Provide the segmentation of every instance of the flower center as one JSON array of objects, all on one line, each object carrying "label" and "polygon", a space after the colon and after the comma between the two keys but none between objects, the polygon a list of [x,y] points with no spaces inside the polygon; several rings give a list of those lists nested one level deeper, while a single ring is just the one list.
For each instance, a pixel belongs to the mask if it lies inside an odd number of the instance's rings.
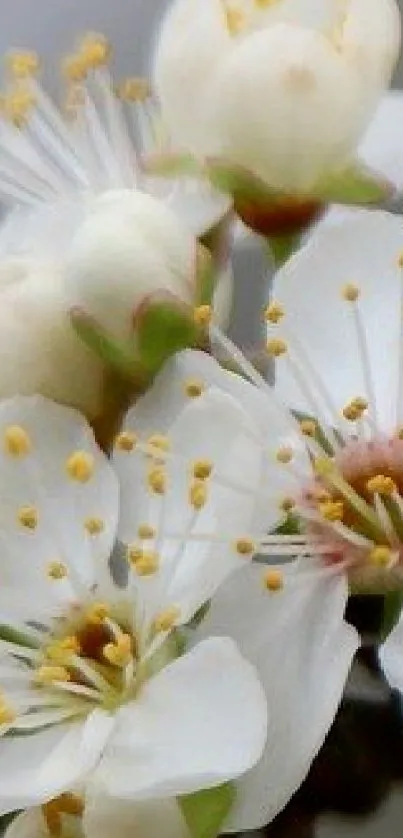
[{"label": "flower center", "polygon": [[375,437],[369,440],[350,439],[331,459],[326,455],[313,457],[314,480],[303,491],[301,499],[297,505],[299,514],[305,523],[307,535],[328,545],[326,560],[346,562],[352,569],[366,565],[378,570],[394,570],[399,573],[403,558],[403,441],[398,434],[392,437]]}]

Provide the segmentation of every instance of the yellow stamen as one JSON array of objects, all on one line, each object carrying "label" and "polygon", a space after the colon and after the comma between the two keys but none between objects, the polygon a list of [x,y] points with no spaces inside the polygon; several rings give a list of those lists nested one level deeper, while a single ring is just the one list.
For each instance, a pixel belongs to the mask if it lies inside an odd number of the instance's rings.
[{"label": "yellow stamen", "polygon": [[399,253],[397,260],[397,264],[400,269],[403,269],[403,251]]},{"label": "yellow stamen", "polygon": [[74,635],[64,638],[51,644],[46,648],[45,653],[46,658],[53,663],[64,666],[68,665],[72,656],[80,654],[81,650],[80,644],[78,638]]},{"label": "yellow stamen", "polygon": [[229,33],[233,36],[237,35],[243,31],[246,25],[246,16],[241,10],[231,6],[224,0],[223,4],[223,8],[225,16],[226,25]]},{"label": "yellow stamen", "polygon": [[6,428],[4,434],[4,451],[11,456],[18,458],[21,458],[27,455],[31,450],[32,446],[30,438],[27,433],[22,427],[15,425]]},{"label": "yellow stamen", "polygon": [[22,88],[16,90],[5,97],[3,104],[3,109],[5,117],[9,119],[17,128],[23,128],[26,124],[30,113],[35,103],[35,99],[31,92]]},{"label": "yellow stamen", "polygon": [[83,798],[79,795],[68,793],[64,793],[54,802],[58,802],[59,810],[63,813],[75,816],[79,816],[83,814],[84,810],[84,802]]},{"label": "yellow stamen", "polygon": [[382,496],[390,496],[397,490],[397,486],[391,477],[380,474],[376,475],[367,481],[366,486],[367,490],[372,494],[378,494]]},{"label": "yellow stamen", "polygon": [[48,566],[46,571],[48,578],[58,581],[64,579],[68,576],[68,569],[64,563],[56,561],[52,561]]},{"label": "yellow stamen", "polygon": [[34,674],[34,683],[38,685],[50,685],[55,682],[68,682],[71,678],[69,671],[64,666],[50,665],[43,665]]},{"label": "yellow stamen", "polygon": [[282,320],[285,315],[285,310],[283,306],[277,302],[274,301],[268,305],[265,310],[264,315],[266,321],[271,323],[276,324]]},{"label": "yellow stamen", "polygon": [[63,825],[61,815],[64,814],[75,816],[82,816],[84,811],[84,801],[80,796],[69,793],[63,793],[63,794],[45,804],[41,807],[47,830],[52,838],[61,838]]},{"label": "yellow stamen", "polygon": [[369,554],[369,559],[370,563],[379,568],[387,567],[391,561],[392,553],[391,549],[387,546],[375,546]]},{"label": "yellow stamen", "polygon": [[93,475],[95,467],[95,463],[94,456],[88,452],[84,451],[75,451],[68,459],[66,463],[66,470],[69,477],[73,480],[81,483],[85,483],[89,481]]},{"label": "yellow stamen", "polygon": [[342,415],[349,421],[356,421],[361,418],[363,414],[368,408],[368,401],[361,397],[355,397],[344,407],[342,411]]},{"label": "yellow stamen", "polygon": [[327,501],[319,504],[319,511],[322,517],[326,520],[330,522],[339,522],[343,520],[344,511],[344,507],[343,502],[339,501]]},{"label": "yellow stamen", "polygon": [[347,283],[349,284],[344,285],[342,289],[342,296],[345,301],[350,302],[355,302],[359,298],[360,294],[360,287],[352,283]]},{"label": "yellow stamen", "polygon": [[110,616],[110,607],[106,603],[102,602],[96,602],[89,606],[86,612],[86,621],[90,624],[95,625],[99,625],[103,623],[106,618]]},{"label": "yellow stamen", "polygon": [[167,476],[166,472],[163,468],[159,467],[152,467],[148,473],[147,477],[147,481],[148,487],[153,494],[163,495],[167,492]]},{"label": "yellow stamen", "polygon": [[89,33],[83,39],[80,46],[79,52],[88,69],[96,69],[107,64],[109,60],[111,52],[111,48],[106,38],[102,35]]},{"label": "yellow stamen", "polygon": [[[166,453],[170,451],[171,445],[169,438],[164,435],[160,434],[152,434],[147,441],[147,446],[153,449],[156,449],[156,453],[150,452],[152,457],[156,457],[157,460],[159,451]],[[164,457],[161,461],[164,462]]]},{"label": "yellow stamen", "polygon": [[327,477],[334,474],[337,469],[333,461],[326,457],[316,457],[313,462],[313,467],[316,474],[321,477]]},{"label": "yellow stamen", "polygon": [[213,462],[209,460],[205,459],[206,460],[200,459],[202,460],[196,460],[193,464],[192,471],[193,469],[193,475],[196,480],[204,480],[208,479],[211,475],[213,468]]},{"label": "yellow stamen", "polygon": [[122,634],[115,643],[108,643],[103,648],[103,655],[108,662],[117,667],[125,667],[132,660],[132,640],[130,636],[126,634]]},{"label": "yellow stamen", "polygon": [[293,458],[293,448],[286,446],[279,448],[276,454],[276,458],[278,462],[282,464],[286,464],[290,463]]},{"label": "yellow stamen", "polygon": [[131,562],[138,576],[145,577],[153,575],[158,572],[160,563],[158,552],[152,551],[142,551],[141,555],[135,560]]},{"label": "yellow stamen", "polygon": [[200,305],[194,309],[193,314],[194,321],[197,326],[203,327],[207,327],[211,324],[213,314],[212,307],[209,305]]},{"label": "yellow stamen", "polygon": [[249,556],[253,555],[256,551],[256,546],[255,542],[251,539],[247,537],[244,537],[237,540],[235,544],[235,548],[238,554],[242,556]]},{"label": "yellow stamen", "polygon": [[268,591],[273,592],[277,592],[281,590],[284,586],[284,578],[282,573],[278,570],[270,570],[265,573],[264,578],[264,586]]},{"label": "yellow stamen", "polygon": [[135,448],[138,441],[136,435],[132,432],[128,431],[124,431],[117,436],[115,440],[115,446],[117,450],[128,453],[132,452]]},{"label": "yellow stamen", "polygon": [[15,720],[17,716],[16,712],[12,708],[12,707],[5,702],[5,700],[0,697],[0,725],[5,725],[12,724]]},{"label": "yellow stamen", "polygon": [[85,56],[80,54],[72,54],[64,59],[62,63],[62,71],[65,78],[70,82],[79,83],[85,80],[89,68]]},{"label": "yellow stamen", "polygon": [[23,507],[18,510],[17,517],[19,524],[23,527],[27,529],[34,530],[38,525],[39,518],[38,511],[34,506],[27,505]]},{"label": "yellow stamen", "polygon": [[170,631],[175,625],[179,619],[180,615],[180,609],[175,606],[171,606],[162,611],[156,617],[153,622],[153,628],[156,633],[162,633]]},{"label": "yellow stamen", "polygon": [[156,536],[156,529],[152,526],[146,523],[144,523],[139,525],[138,530],[138,536],[140,539],[147,540],[154,539]]},{"label": "yellow stamen", "polygon": [[309,437],[314,437],[317,432],[317,424],[314,420],[304,419],[300,421],[300,428],[303,435]]},{"label": "yellow stamen", "polygon": [[38,55],[34,52],[30,52],[13,52],[8,54],[5,58],[6,67],[13,76],[19,78],[25,78],[34,75],[39,69],[40,64]]},{"label": "yellow stamen", "polygon": [[288,346],[286,341],[282,339],[278,338],[273,338],[268,341],[266,346],[268,354],[273,357],[279,357],[287,353],[288,349]]},{"label": "yellow stamen", "polygon": [[95,517],[87,517],[84,522],[84,527],[88,534],[92,536],[98,535],[104,531],[105,526],[104,522],[101,518]]},{"label": "yellow stamen", "polygon": [[151,87],[149,81],[143,77],[131,77],[125,79],[117,85],[115,91],[117,96],[124,101],[129,102],[138,102],[140,103],[146,101],[151,95]]},{"label": "yellow stamen", "polygon": [[141,560],[144,552],[144,550],[142,546],[136,544],[132,544],[127,546],[126,557],[128,562],[134,566]]},{"label": "yellow stamen", "polygon": [[196,398],[201,396],[204,391],[205,387],[204,383],[198,380],[194,379],[189,379],[184,382],[185,390],[186,395],[190,398]]},{"label": "yellow stamen", "polygon": [[189,488],[189,501],[192,506],[198,511],[202,509],[205,505],[208,499],[208,488],[204,480],[196,480],[192,482]]}]

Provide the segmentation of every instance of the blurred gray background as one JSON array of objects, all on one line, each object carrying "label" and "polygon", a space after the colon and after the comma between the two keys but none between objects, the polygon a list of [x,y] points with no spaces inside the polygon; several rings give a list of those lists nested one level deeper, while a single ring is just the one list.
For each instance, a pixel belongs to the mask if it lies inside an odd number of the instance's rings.
[{"label": "blurred gray background", "polygon": [[[116,49],[114,62],[118,75],[147,72],[150,53],[158,21],[169,0],[78,0],[0,0],[0,55],[12,47],[30,48],[39,52],[45,61],[44,71],[49,87],[54,90],[57,86],[57,73],[59,58],[71,50],[77,37],[84,31],[93,30],[102,32],[109,37]],[[364,820],[331,816],[319,817],[314,828],[315,838],[380,838],[386,835],[395,837],[402,835],[403,805],[403,793],[398,789],[387,798],[377,813]],[[237,261],[238,277],[234,318],[237,337],[245,344],[252,342],[255,336],[251,331],[252,311],[250,301],[255,299],[254,308],[264,292],[262,281],[264,266],[255,246],[244,248]],[[397,71],[394,83],[396,87],[403,87],[403,59]],[[248,277],[248,291],[243,293],[238,278],[247,271]],[[294,837],[298,838],[299,830],[295,828]],[[399,1],[403,10],[403,0]]]}]

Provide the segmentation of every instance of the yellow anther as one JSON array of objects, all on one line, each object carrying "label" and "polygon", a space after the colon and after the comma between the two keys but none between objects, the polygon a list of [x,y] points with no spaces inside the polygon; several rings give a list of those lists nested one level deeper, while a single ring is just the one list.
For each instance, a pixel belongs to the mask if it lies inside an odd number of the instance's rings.
[{"label": "yellow anther", "polygon": [[254,0],[255,6],[260,9],[266,9],[268,8],[279,4],[280,0]]},{"label": "yellow anther", "polygon": [[140,545],[136,544],[132,544],[127,546],[126,557],[128,562],[134,566],[135,566],[137,562],[141,560],[144,552],[144,548]]},{"label": "yellow anther", "polygon": [[6,67],[13,76],[19,78],[25,78],[33,75],[38,71],[40,63],[38,55],[35,52],[12,52],[5,56]]},{"label": "yellow anther", "polygon": [[286,513],[290,512],[295,506],[296,505],[295,500],[289,497],[284,497],[280,502],[279,506],[280,510]]},{"label": "yellow anther", "polygon": [[319,504],[319,511],[322,517],[326,520],[330,522],[339,522],[343,520],[344,510],[343,502],[339,501],[326,501]]},{"label": "yellow anther", "polygon": [[27,433],[22,427],[15,425],[6,428],[4,434],[4,449],[6,453],[17,458],[25,457],[30,452],[32,447],[30,438]]},{"label": "yellow anther", "polygon": [[366,486],[367,490],[372,494],[378,494],[382,496],[391,496],[397,489],[396,483],[394,481],[391,477],[380,474],[371,478],[367,481]]},{"label": "yellow anther", "polygon": [[274,301],[266,307],[264,314],[265,320],[273,324],[277,324],[285,315],[285,310],[282,305]]},{"label": "yellow anther", "polygon": [[387,567],[390,562],[392,557],[392,553],[391,549],[387,546],[375,546],[370,552],[368,557],[371,564],[377,567],[382,568]]},{"label": "yellow anther", "polygon": [[139,556],[135,560],[131,560],[131,563],[135,570],[138,576],[144,576],[144,577],[153,575],[158,572],[160,563],[158,552],[149,550],[150,551],[143,550]]},{"label": "yellow anther", "polygon": [[17,716],[16,712],[14,711],[12,707],[5,702],[5,700],[0,697],[0,725],[7,725],[12,724],[15,720]]},{"label": "yellow anther", "polygon": [[130,453],[135,449],[138,440],[136,435],[132,432],[128,431],[124,431],[117,436],[115,440],[115,448],[120,451]]},{"label": "yellow anther", "polygon": [[31,92],[23,88],[19,88],[5,97],[3,103],[3,109],[5,117],[9,119],[16,127],[21,128],[25,126],[30,112],[35,104],[35,98]]},{"label": "yellow anther", "polygon": [[313,420],[308,419],[304,419],[300,421],[300,429],[303,435],[309,437],[314,437],[317,432],[317,423]]},{"label": "yellow anther", "polygon": [[315,473],[319,476],[326,477],[331,475],[335,473],[336,467],[333,461],[326,457],[318,457],[313,460],[313,466]]},{"label": "yellow anther", "polygon": [[72,656],[80,654],[81,649],[79,641],[75,635],[71,635],[53,643],[48,646],[45,651],[46,658],[51,661],[60,665],[64,665],[68,664]]},{"label": "yellow anther", "polygon": [[403,440],[403,428],[399,428],[396,433],[396,435],[399,440]]},{"label": "yellow anther", "polygon": [[106,603],[102,602],[96,602],[91,605],[87,608],[85,616],[87,623],[94,625],[99,625],[103,623],[110,615],[110,607]]},{"label": "yellow anther", "polygon": [[288,346],[286,341],[282,339],[278,338],[273,338],[268,341],[266,346],[268,354],[273,357],[279,357],[287,353],[288,349]]},{"label": "yellow anther", "polygon": [[190,398],[196,398],[201,396],[205,389],[204,383],[196,379],[189,379],[184,382],[184,386],[186,395]]},{"label": "yellow anther", "polygon": [[49,579],[56,580],[60,580],[65,579],[68,575],[68,569],[64,563],[56,561],[52,561],[48,566],[46,572]]},{"label": "yellow anther", "polygon": [[125,79],[116,86],[115,92],[118,97],[124,101],[129,102],[138,102],[140,103],[146,101],[151,95],[151,88],[150,83],[145,77],[130,77]]},{"label": "yellow anther", "polygon": [[278,570],[273,569],[266,572],[263,580],[264,586],[268,591],[273,592],[277,592],[281,590],[284,586],[284,578],[282,573]]},{"label": "yellow anther", "polygon": [[153,628],[156,633],[162,633],[170,631],[177,623],[180,617],[180,609],[176,606],[172,606],[165,609],[158,614],[155,618],[153,622]]},{"label": "yellow anther", "polygon": [[138,536],[140,539],[147,540],[154,539],[156,536],[156,528],[147,523],[139,524],[138,531]]},{"label": "yellow anther", "polygon": [[403,269],[403,251],[399,253],[397,260],[397,264],[400,269]]},{"label": "yellow anther", "polygon": [[361,397],[355,397],[342,409],[342,414],[346,420],[351,421],[356,421],[361,418],[363,414],[368,408],[368,401]]},{"label": "yellow anther", "polygon": [[69,671],[64,666],[50,665],[42,665],[34,674],[34,683],[41,685],[49,685],[55,682],[68,682],[71,678]]},{"label": "yellow anther", "polygon": [[256,551],[256,546],[255,542],[251,539],[247,537],[243,537],[238,539],[235,544],[235,548],[238,554],[242,556],[252,556]]},{"label": "yellow anther", "polygon": [[360,287],[352,283],[348,283],[343,286],[342,291],[342,296],[345,301],[350,302],[355,302],[359,298],[360,294]]},{"label": "yellow anther", "polygon": [[286,464],[290,463],[293,458],[293,449],[288,446],[283,446],[277,451],[276,456],[277,461],[282,464]]},{"label": "yellow anther", "polygon": [[161,434],[154,434],[147,439],[147,444],[151,449],[155,449],[155,454],[154,451],[149,452],[152,457],[158,458],[159,451],[160,452],[166,453],[170,451],[171,444],[169,438]]},{"label": "yellow anther", "polygon": [[227,28],[230,35],[234,36],[242,32],[246,25],[246,17],[242,10],[230,5],[224,0],[223,1],[223,9]]},{"label": "yellow anther", "polygon": [[30,530],[34,530],[38,525],[39,518],[38,511],[34,506],[27,505],[19,509],[17,515],[17,519],[20,525],[25,528]]},{"label": "yellow anther", "polygon": [[111,52],[111,48],[109,43],[103,35],[98,34],[88,33],[83,39],[80,45],[79,52],[88,69],[95,69],[107,64],[109,60]]},{"label": "yellow anther", "polygon": [[68,459],[66,463],[66,470],[68,475],[71,479],[81,483],[87,483],[93,475],[95,467],[95,463],[94,456],[88,452],[82,451],[75,451]]},{"label": "yellow anther", "polygon": [[150,469],[147,476],[147,480],[148,488],[155,494],[164,495],[167,490],[167,473],[162,467],[157,466]]},{"label": "yellow anther", "polygon": [[100,534],[104,531],[105,525],[104,521],[100,518],[96,517],[87,517],[84,522],[84,527],[88,534],[92,536],[95,536]]},{"label": "yellow anther", "polygon": [[194,309],[193,314],[194,321],[197,326],[204,327],[208,327],[212,321],[213,311],[211,305],[204,304],[199,306]]},{"label": "yellow anther", "polygon": [[47,833],[49,834],[50,838],[61,838],[62,832],[62,819],[61,814],[59,811],[57,798],[41,805],[41,809]]},{"label": "yellow anther", "polygon": [[204,480],[196,480],[192,482],[189,488],[189,501],[191,505],[194,509],[198,511],[202,509],[207,502],[208,498],[208,487]]},{"label": "yellow anther", "polygon": [[213,470],[214,463],[207,459],[202,459],[194,461],[192,468],[193,475],[196,480],[204,480],[208,479],[211,475]]},{"label": "yellow anther", "polygon": [[323,504],[332,501],[332,497],[330,493],[325,488],[319,487],[321,488],[314,488],[310,494],[313,500],[315,500],[319,504]]},{"label": "yellow anther", "polygon": [[106,660],[114,666],[119,667],[125,667],[132,660],[132,640],[129,634],[122,634],[115,643],[108,643],[103,648],[103,655]]},{"label": "yellow anther", "polygon": [[65,78],[70,82],[78,83],[84,81],[87,75],[88,69],[88,65],[86,59],[86,57],[80,54],[72,54],[64,59],[62,63],[62,71]]}]

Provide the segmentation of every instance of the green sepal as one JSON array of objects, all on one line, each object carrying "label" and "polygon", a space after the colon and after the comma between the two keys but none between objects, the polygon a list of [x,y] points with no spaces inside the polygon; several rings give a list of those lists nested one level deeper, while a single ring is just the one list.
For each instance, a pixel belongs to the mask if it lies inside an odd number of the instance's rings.
[{"label": "green sepal", "polygon": [[34,649],[38,648],[38,644],[27,634],[12,627],[5,624],[0,624],[0,640],[13,643],[22,647]]},{"label": "green sepal", "polygon": [[387,592],[384,597],[383,615],[381,631],[381,642],[385,641],[398,622],[403,608],[403,591],[399,590]]},{"label": "green sepal", "polygon": [[211,607],[211,600],[208,600],[198,609],[191,619],[186,625],[186,628],[193,630],[198,628],[204,620],[208,614]]},{"label": "green sepal", "polygon": [[198,243],[197,247],[196,264],[196,283],[195,306],[212,304],[217,278],[217,269],[212,255],[204,245]]},{"label": "green sepal", "polygon": [[178,797],[178,803],[189,830],[193,838],[217,838],[232,807],[235,799],[235,785],[230,782],[217,787]]},{"label": "green sepal", "polygon": [[150,375],[155,374],[167,359],[175,353],[181,350],[196,345],[198,334],[198,330],[194,321],[192,310],[171,294],[152,294],[143,302],[136,315],[135,323],[137,339],[137,347],[141,363]]},{"label": "green sepal", "polygon": [[136,356],[133,349],[133,353],[109,336],[105,329],[100,325],[98,321],[82,309],[74,306],[69,312],[70,321],[74,330],[83,343],[97,355],[109,368],[139,387],[144,386],[147,378],[146,370]]},{"label": "green sepal", "polygon": [[282,267],[294,253],[298,250],[302,236],[296,233],[276,236],[271,237],[267,240],[270,254],[274,262],[275,269],[277,270]]},{"label": "green sepal", "polygon": [[282,524],[281,524],[273,530],[273,534],[286,535],[301,535],[301,525],[300,521],[296,516],[289,513],[286,517]]},{"label": "green sepal", "polygon": [[348,205],[374,205],[381,204],[389,198],[394,190],[393,185],[384,178],[360,162],[353,162],[349,166],[322,179],[313,190],[313,197],[326,203],[338,203]]}]

